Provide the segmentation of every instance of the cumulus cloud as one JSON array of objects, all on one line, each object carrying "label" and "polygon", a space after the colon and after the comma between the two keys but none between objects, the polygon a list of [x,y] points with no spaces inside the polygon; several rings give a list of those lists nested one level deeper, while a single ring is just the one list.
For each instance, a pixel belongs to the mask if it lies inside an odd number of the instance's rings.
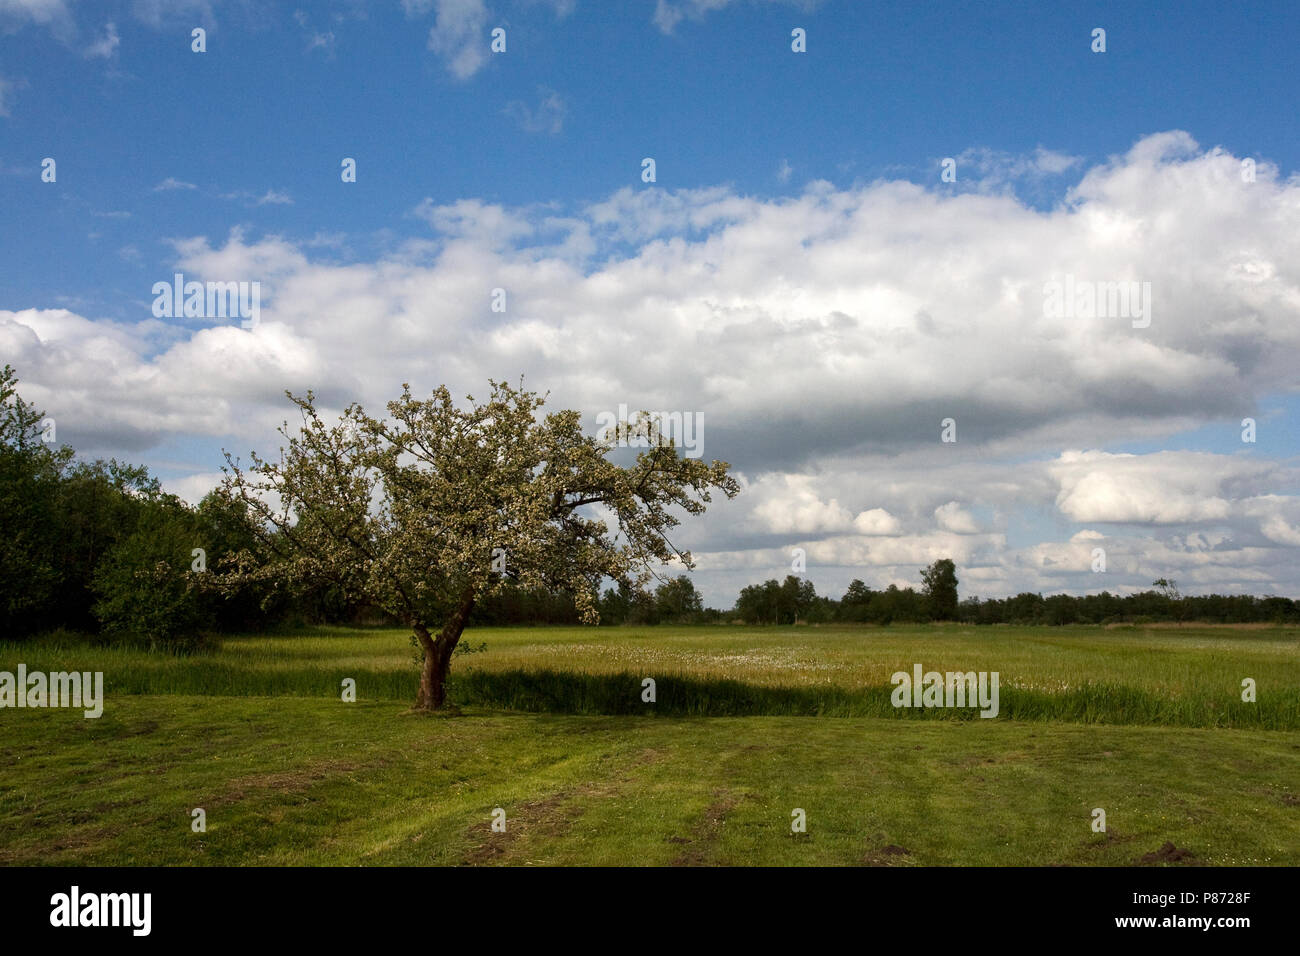
[{"label": "cumulus cloud", "polygon": [[1143,455],[1066,451],[1050,468],[1060,487],[1056,503],[1061,512],[1076,522],[1095,523],[1178,524],[1220,521],[1232,515],[1233,504],[1224,492],[1228,486],[1259,485],[1277,476],[1266,473],[1274,469],[1251,458],[1187,452],[1165,452]]},{"label": "cumulus cloud", "polygon": [[[1289,387],[1300,334],[1300,183],[1278,180],[1264,164],[1257,183],[1241,184],[1236,159],[1213,150],[1170,159],[1159,138],[1087,174],[1068,204],[1046,213],[1024,207],[1012,196],[944,196],[907,182],[883,182],[841,191],[818,182],[794,196],[762,202],[721,187],[685,192],[628,190],[564,214],[548,208],[515,209],[471,199],[415,208],[440,239],[434,253],[338,266],[309,244],[231,238],[222,253],[252,271],[264,257],[292,260],[287,278],[294,290],[263,317],[320,348],[323,379],[360,367],[363,380],[394,378],[388,335],[394,328],[409,336],[417,379],[456,372],[460,388],[473,387],[486,371],[511,363],[572,401],[597,410],[627,402],[707,414],[707,449],[746,467],[788,470],[835,455],[938,451],[940,421],[956,417],[959,440],[952,453],[974,446],[1009,452],[1136,438],[1251,412],[1261,396]],[[1150,328],[1107,317],[1060,319],[1044,316],[1043,283],[1062,274],[1150,277],[1159,299]],[[1098,507],[1105,479],[1082,472],[1061,495],[1062,510],[1087,517]],[[510,290],[510,311],[489,321],[483,306],[496,286]],[[458,343],[454,357],[427,364],[446,333]],[[367,290],[357,301],[338,301],[338,288]],[[340,336],[321,335],[321,307]],[[287,200],[272,190],[248,202]]]},{"label": "cumulus cloud", "polygon": [[898,519],[882,508],[874,508],[860,512],[854,519],[853,526],[856,532],[865,536],[889,536],[901,533],[901,524]]},{"label": "cumulus cloud", "polygon": [[937,525],[943,530],[959,534],[978,534],[981,530],[973,516],[956,501],[951,501],[935,509],[934,514]]},{"label": "cumulus cloud", "polygon": [[478,200],[461,200],[448,204],[437,204],[430,198],[426,198],[411,211],[418,218],[425,220],[439,235],[452,240],[469,240],[482,243],[494,248],[509,244],[514,240],[534,233],[534,226],[526,216],[509,211],[497,204],[484,203]]},{"label": "cumulus cloud", "polygon": [[852,520],[850,513],[835,500],[822,501],[812,489],[808,476],[786,475],[775,479],[777,489],[771,490],[764,481],[752,487],[752,493],[762,499],[752,512],[764,531],[779,534],[797,533],[802,534],[843,530],[849,527]]},{"label": "cumulus cloud", "polygon": [[[790,546],[806,546],[809,562],[847,580],[872,568],[880,580],[916,580],[916,566],[948,555],[980,589],[1139,587],[1170,568],[1191,582],[1221,580],[1224,588],[1287,577],[1300,531],[1294,466],[1259,456],[1177,452],[1127,456],[1104,448],[1253,414],[1262,400],[1292,388],[1300,338],[1300,184],[1261,160],[1254,184],[1240,181],[1240,158],[1176,132],[1152,136],[1085,172],[1063,202],[1041,210],[1008,193],[951,193],[899,180],[841,188],[815,181],[793,195],[763,201],[722,186],[691,190],[626,189],[576,208],[503,206],[478,199],[420,203],[412,212],[432,233],[368,262],[335,260],[336,245],[276,237],[192,237],[175,243],[175,266],[194,278],[261,281],[264,305],[257,329],[210,322],[200,329],[151,318],[144,287],[139,322],[114,324],[33,302],[0,314],[0,347],[70,440],[121,453],[183,436],[210,436],[231,448],[263,447],[285,411],[281,390],[314,387],[332,409],[356,399],[380,408],[400,382],[478,394],[487,378],[526,376],[525,384],[550,392],[550,407],[578,407],[586,419],[621,404],[704,416],[704,456],[731,461],[747,482],[746,494],[682,528],[683,540],[718,577],[786,573]],[[1063,320],[1044,313],[1044,285],[1066,274],[1083,280],[1151,282],[1155,304],[1149,328],[1105,314]],[[1110,578],[1092,578],[1087,530],[1105,536]],[[957,443],[940,442],[941,421],[956,419]],[[494,288],[508,290],[506,312],[489,309]],[[1030,525],[1008,538],[1009,514]]]}]

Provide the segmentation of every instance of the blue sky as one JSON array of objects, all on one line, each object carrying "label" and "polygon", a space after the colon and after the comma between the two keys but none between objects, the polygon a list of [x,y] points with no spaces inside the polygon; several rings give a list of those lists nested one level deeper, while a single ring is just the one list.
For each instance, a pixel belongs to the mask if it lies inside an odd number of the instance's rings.
[{"label": "blue sky", "polygon": [[[1159,129],[1186,129],[1200,140],[1293,165],[1300,148],[1300,125],[1277,108],[1297,98],[1300,12],[1286,2],[1230,10],[1217,3],[971,4],[733,3],[665,33],[653,24],[654,2],[588,3],[561,18],[547,2],[501,4],[489,23],[507,28],[507,49],[465,81],[450,74],[424,41],[428,16],[407,17],[399,3],[215,4],[207,16],[184,4],[154,27],[132,16],[133,3],[69,4],[77,30],[75,42],[10,15],[0,45],[0,77],[28,84],[9,93],[0,147],[6,219],[24,226],[0,231],[10,289],[23,297],[59,292],[89,298],[108,316],[130,318],[128,278],[112,244],[139,248],[138,275],[148,277],[167,261],[161,237],[203,234],[215,220],[305,238],[331,232],[428,234],[404,213],[426,195],[440,202],[471,196],[509,205],[585,201],[638,181],[640,158],[654,155],[664,188],[733,184],[747,195],[774,196],[790,190],[775,174],[787,162],[798,181],[819,177],[842,186],[887,175],[928,181],[938,160],[977,145],[1020,154],[1042,146],[1094,160],[1125,150],[1140,136]],[[536,111],[544,94],[554,89],[565,105],[561,132],[528,132],[504,111],[514,102]],[[30,172],[47,155],[60,161],[57,190],[32,190]],[[79,55],[111,21],[122,40],[111,58]],[[340,189],[338,161],[357,157],[361,172],[355,189]],[[209,53],[191,53],[187,26],[208,23]],[[788,33],[797,24],[809,30],[809,55],[791,55]],[[1105,24],[1107,54],[1090,52],[1089,31]],[[196,190],[152,191],[168,178],[196,185]],[[293,200],[248,208],[270,192]],[[307,49],[314,36],[333,36],[327,45]]]},{"label": "blue sky", "polygon": [[[707,455],[733,461],[751,485],[744,496],[683,534],[701,559],[699,582],[717,604],[751,580],[784,575],[790,548],[805,547],[817,586],[836,594],[850,578],[905,582],[945,547],[971,568],[965,592],[1131,589],[1173,575],[1199,589],[1299,592],[1295,382],[1297,309],[1298,9],[1291,3],[797,3],[757,0],[436,0],[264,3],[211,0],[0,0],[0,353],[79,450],[143,461],[190,498],[211,487],[223,448],[264,447],[284,388],[315,387],[333,399],[383,402],[403,378],[468,391],[489,376],[518,376],[591,414],[625,401],[702,413],[709,424]],[[1103,322],[1059,336],[1034,318],[1007,325],[998,285],[1032,317],[1042,283],[1065,271],[1104,280],[1152,278],[1159,310],[1149,335]],[[261,280],[268,298],[262,327],[248,332],[223,321],[154,319],[151,286],[180,270],[199,278]],[[1096,533],[1124,555],[1125,574],[1057,573]],[[952,413],[970,430],[957,458],[936,459],[937,421]],[[1244,157],[1259,163],[1259,190],[1226,189]],[[498,285],[514,296],[505,317],[482,307]],[[1239,440],[1244,415],[1260,421],[1256,444]],[[957,183],[939,181],[942,158],[957,158]],[[506,29],[506,53],[488,51],[492,28]],[[357,183],[340,182],[342,158],[357,160]],[[57,183],[40,182],[43,158],[57,160]],[[191,52],[192,28],[206,29],[207,53]],[[807,53],[790,51],[794,27],[807,30]],[[656,183],[640,180],[645,156],[656,159]],[[1106,52],[1091,51],[1093,28],[1106,29]]]}]

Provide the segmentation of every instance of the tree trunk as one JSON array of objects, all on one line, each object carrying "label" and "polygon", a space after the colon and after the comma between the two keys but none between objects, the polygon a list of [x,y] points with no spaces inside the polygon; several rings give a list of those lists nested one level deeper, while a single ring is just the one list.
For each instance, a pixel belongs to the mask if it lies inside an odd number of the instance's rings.
[{"label": "tree trunk", "polygon": [[421,623],[412,623],[413,631],[421,647],[423,657],[420,682],[416,705],[416,710],[432,710],[440,706],[445,699],[445,686],[438,686],[436,681],[437,667],[437,648],[427,629]]},{"label": "tree trunk", "polygon": [[442,708],[446,701],[446,688],[452,654],[461,636],[475,603],[475,590],[468,587],[462,595],[460,603],[435,639],[421,622],[412,622],[412,627],[423,652],[423,658],[420,683],[415,710],[434,711]]}]

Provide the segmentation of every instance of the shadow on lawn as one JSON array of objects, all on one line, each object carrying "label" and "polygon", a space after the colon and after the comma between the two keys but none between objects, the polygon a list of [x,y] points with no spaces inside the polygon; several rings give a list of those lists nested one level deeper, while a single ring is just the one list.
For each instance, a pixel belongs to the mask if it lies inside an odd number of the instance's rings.
[{"label": "shadow on lawn", "polygon": [[[892,686],[854,688],[832,687],[781,687],[754,685],[735,680],[666,676],[656,677],[655,703],[643,702],[642,676],[627,673],[604,675],[545,670],[472,671],[451,677],[450,696],[456,703],[533,712],[603,715],[722,716],[826,716],[979,721],[978,708],[895,708],[891,702]],[[1241,703],[1226,686],[1223,696],[1213,700],[1173,698],[1121,685],[1088,684],[1067,691],[1052,693],[1001,686],[998,719],[1206,727],[1233,726],[1260,729],[1294,729],[1300,726],[1300,701],[1294,693],[1267,705]]]}]

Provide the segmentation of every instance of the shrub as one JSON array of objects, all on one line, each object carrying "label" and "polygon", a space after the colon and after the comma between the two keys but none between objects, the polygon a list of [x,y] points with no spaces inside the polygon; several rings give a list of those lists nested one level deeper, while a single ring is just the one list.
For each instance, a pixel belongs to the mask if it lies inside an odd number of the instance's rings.
[{"label": "shrub", "polygon": [[185,649],[197,647],[214,623],[213,599],[200,584],[199,575],[190,569],[192,547],[196,547],[192,517],[182,509],[155,509],[146,514],[137,530],[120,542],[96,568],[93,586],[98,599],[93,608],[106,634],[116,641],[145,644],[152,649]]}]

